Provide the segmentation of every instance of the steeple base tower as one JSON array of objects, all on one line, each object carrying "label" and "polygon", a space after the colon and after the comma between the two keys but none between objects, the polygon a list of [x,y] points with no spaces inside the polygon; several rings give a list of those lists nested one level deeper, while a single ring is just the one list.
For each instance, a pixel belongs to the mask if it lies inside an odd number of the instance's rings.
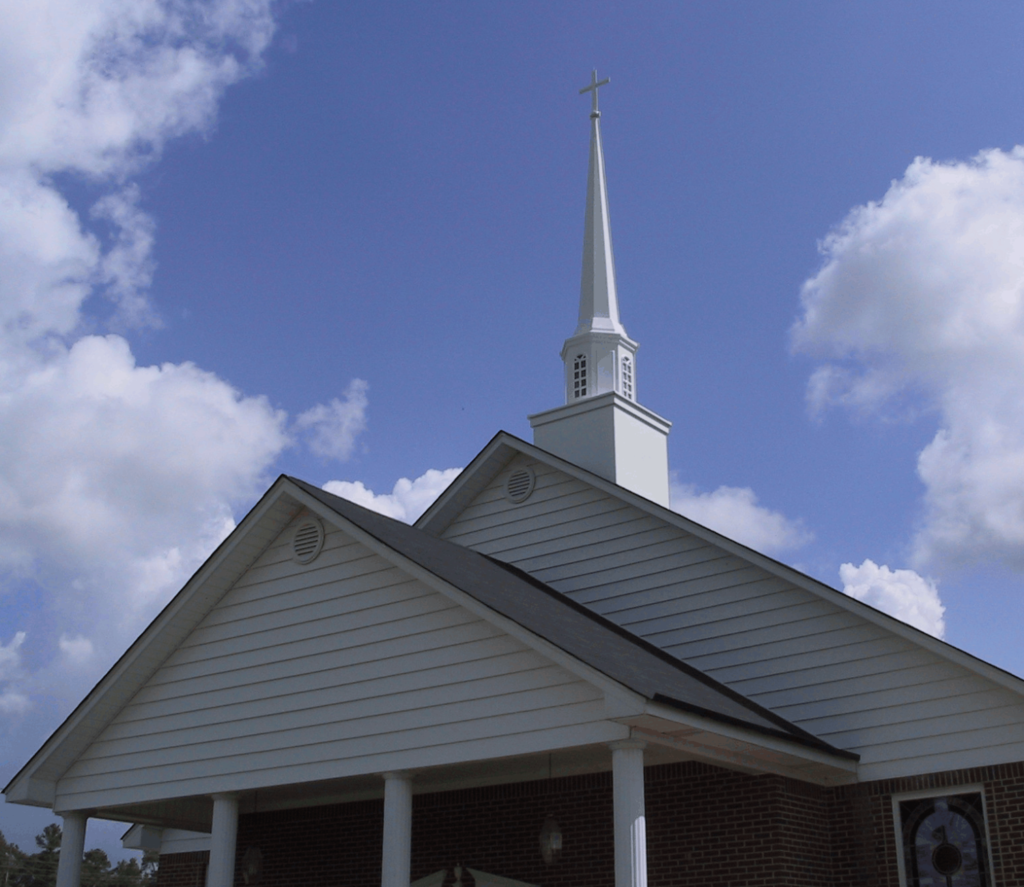
[{"label": "steeple base tower", "polygon": [[566,405],[529,416],[536,446],[609,480],[665,507],[669,507],[669,481],[667,441],[671,423],[644,407],[613,392],[580,399]]}]

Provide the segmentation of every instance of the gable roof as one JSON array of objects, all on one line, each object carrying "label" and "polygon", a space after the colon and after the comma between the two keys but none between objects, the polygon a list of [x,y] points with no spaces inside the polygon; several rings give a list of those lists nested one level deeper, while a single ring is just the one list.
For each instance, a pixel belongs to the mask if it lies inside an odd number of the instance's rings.
[{"label": "gable roof", "polygon": [[472,501],[520,454],[550,466],[708,543],[871,623],[884,629],[1023,697],[1024,681],[1018,676],[922,631],[795,569],[597,475],[504,431],[500,431],[491,440],[413,525],[433,535],[441,536]]},{"label": "gable roof", "polygon": [[364,508],[296,478],[288,479],[314,498],[379,541],[471,597],[647,699],[782,738],[855,760],[857,756],[832,746],[580,604],[515,567]]},{"label": "gable roof", "polygon": [[513,567],[371,511],[283,474],[77,707],[3,789],[9,802],[52,806],[57,781],[249,567],[310,499],[337,515],[341,524],[355,527],[391,551],[588,666],[648,700],[729,725],[737,726],[848,760],[856,760],[856,756],[828,744]]}]

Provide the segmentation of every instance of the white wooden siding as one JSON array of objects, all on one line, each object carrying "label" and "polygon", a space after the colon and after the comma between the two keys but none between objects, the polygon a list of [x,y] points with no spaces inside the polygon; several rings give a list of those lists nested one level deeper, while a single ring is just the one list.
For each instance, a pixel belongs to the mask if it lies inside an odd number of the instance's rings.
[{"label": "white wooden siding", "polygon": [[415,580],[340,531],[331,530],[320,557],[304,568],[291,562],[287,530],[244,575],[68,771],[58,783],[58,803],[70,809],[281,784],[543,750],[618,738],[626,729],[604,720],[603,693],[437,592]]},{"label": "white wooden siding", "polygon": [[[518,456],[445,530],[445,538],[508,561],[833,744],[862,754],[861,779],[872,779],[1024,758],[1024,698],[823,598],[545,464]],[[526,502],[515,506],[502,495],[506,473],[527,462],[536,474],[535,490]]]}]

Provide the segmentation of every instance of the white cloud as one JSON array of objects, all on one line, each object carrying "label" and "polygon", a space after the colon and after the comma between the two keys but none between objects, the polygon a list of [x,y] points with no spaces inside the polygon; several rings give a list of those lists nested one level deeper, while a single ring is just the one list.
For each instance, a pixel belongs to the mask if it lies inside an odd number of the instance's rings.
[{"label": "white cloud", "polygon": [[116,233],[112,245],[103,256],[98,267],[99,283],[104,286],[108,298],[117,305],[119,318],[129,326],[154,325],[158,322],[150,310],[145,291],[151,282],[153,265],[150,255],[153,247],[155,226],[152,218],[138,208],[140,193],[136,186],[129,186],[116,193],[108,194],[95,204],[92,211],[92,217],[111,223]]},{"label": "white cloud", "polygon": [[361,482],[331,481],[322,486],[325,491],[354,502],[379,513],[409,523],[415,521],[451,483],[461,472],[462,468],[452,468],[444,470],[431,469],[413,481],[403,477],[398,480],[390,494],[375,494]]},{"label": "white cloud", "polygon": [[124,597],[115,608],[117,628],[140,607],[150,613],[154,598],[178,585],[231,527],[231,504],[256,494],[262,473],[286,442],[283,420],[262,398],[243,398],[220,379],[189,364],[137,368],[124,338],[87,336],[67,349],[53,350],[0,404],[0,497],[0,567],[40,578],[59,595],[73,582],[79,583],[63,611],[68,617],[89,618],[97,598]]},{"label": "white cloud", "polygon": [[364,380],[353,379],[344,393],[344,401],[334,398],[328,405],[320,404],[298,416],[295,424],[298,431],[306,433],[311,451],[318,456],[344,461],[350,457],[357,437],[366,428],[367,384]]},{"label": "white cloud", "polygon": [[136,170],[158,153],[169,138],[210,127],[223,89],[252,71],[274,31],[270,3],[265,0],[176,0],[36,0],[30,4],[9,0],[3,3],[3,24],[0,35],[0,156],[13,166],[46,170],[76,170],[96,176],[118,177]]},{"label": "white cloud", "polygon": [[9,643],[5,645],[0,642],[0,679],[7,677],[19,668],[21,659],[20,654],[20,648],[24,643],[26,636],[25,631],[18,631],[13,637]]},{"label": "white cloud", "polygon": [[945,609],[941,602],[935,582],[921,576],[913,570],[890,570],[886,565],[880,566],[867,558],[858,568],[847,562],[839,568],[844,593],[938,638],[943,638],[945,631],[944,615]]},{"label": "white cloud", "polygon": [[79,665],[90,659],[94,651],[92,642],[87,638],[80,636],[70,637],[63,633],[58,640],[58,645],[61,652],[72,664]]},{"label": "white cloud", "polygon": [[[274,459],[289,442],[285,416],[259,397],[247,397],[219,378],[189,363],[138,367],[126,337],[95,333],[157,322],[148,300],[155,226],[131,177],[158,157],[168,140],[188,132],[209,132],[223,90],[256,69],[273,32],[272,0],[0,0],[0,592],[30,589],[37,605],[54,615],[26,641],[23,633],[0,651],[0,711],[23,713],[38,694],[73,700],[233,526],[233,509],[258,492]],[[58,188],[70,176],[85,179],[98,199],[89,212],[77,213]],[[31,674],[21,662],[22,643],[33,645]]]},{"label": "white cloud", "polygon": [[915,416],[927,410],[936,415],[940,429],[919,455],[916,470],[925,487],[923,517],[913,545],[912,563],[917,567],[999,560],[1024,570],[1024,147],[1008,152],[987,150],[969,162],[938,163],[919,157],[879,202],[858,206],[822,244],[823,268],[802,287],[803,314],[794,328],[794,348],[830,361],[814,371],[807,394],[814,409],[835,403],[874,416]]},{"label": "white cloud", "polygon": [[16,715],[26,713],[31,707],[31,701],[27,696],[16,690],[9,688],[5,688],[0,694],[0,713],[11,715]]},{"label": "white cloud", "polygon": [[713,492],[701,493],[693,486],[673,483],[670,490],[671,506],[673,510],[703,525],[756,550],[768,553],[775,553],[800,547],[813,540],[813,535],[798,521],[790,520],[780,513],[759,505],[755,493],[749,488],[721,486]]},{"label": "white cloud", "polygon": [[26,638],[26,632],[18,631],[7,645],[0,642],[0,681],[6,684],[0,691],[0,713],[9,715],[22,714],[30,708],[30,702],[28,695],[13,686],[23,678],[20,649]]}]

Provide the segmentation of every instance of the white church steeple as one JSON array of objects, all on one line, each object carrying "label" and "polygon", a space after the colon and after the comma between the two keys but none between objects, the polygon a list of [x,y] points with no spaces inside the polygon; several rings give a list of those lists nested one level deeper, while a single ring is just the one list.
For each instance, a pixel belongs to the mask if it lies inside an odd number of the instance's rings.
[{"label": "white church steeple", "polygon": [[561,353],[564,365],[565,405],[529,417],[537,446],[667,507],[669,503],[667,436],[672,424],[637,403],[635,354],[639,345],[628,337],[619,317],[597,93],[609,80],[598,81],[594,70],[590,84],[579,93],[592,92],[591,136],[578,325],[573,335],[565,341]]},{"label": "white church steeple", "polygon": [[620,321],[610,227],[606,178],[600,127],[600,112],[598,108],[598,89],[611,80],[598,81],[594,70],[590,85],[581,89],[580,93],[592,92],[591,135],[578,324],[573,336],[566,340],[561,355],[565,366],[566,404],[613,390],[631,401],[636,399],[635,342],[629,339]]}]

